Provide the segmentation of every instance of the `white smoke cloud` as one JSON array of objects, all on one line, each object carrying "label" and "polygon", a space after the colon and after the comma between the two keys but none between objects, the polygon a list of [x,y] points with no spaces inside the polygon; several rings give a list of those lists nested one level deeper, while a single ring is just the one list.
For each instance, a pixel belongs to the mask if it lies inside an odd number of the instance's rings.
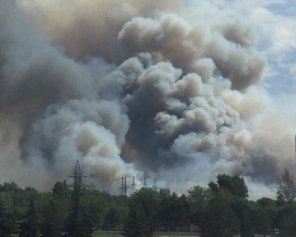
[{"label": "white smoke cloud", "polygon": [[[91,175],[93,183],[116,190],[122,176],[135,176],[138,183],[143,173],[148,173],[156,177],[162,184],[181,191],[194,184],[205,184],[219,173],[237,174],[245,177],[256,187],[274,184],[283,169],[292,165],[293,152],[288,149],[292,144],[290,125],[283,120],[260,84],[265,65],[265,59],[256,48],[256,34],[244,19],[226,10],[219,11],[209,3],[198,7],[193,11],[180,2],[164,1],[153,1],[145,2],[137,0],[122,1],[90,0],[78,0],[62,3],[58,0],[44,1],[21,0],[8,2],[0,0],[0,109],[0,121],[9,121],[7,127],[1,126],[1,147],[8,147],[1,155],[1,163],[10,165],[11,160],[16,160],[17,166],[11,165],[21,173],[36,168],[47,175],[50,181],[40,180],[39,186],[43,186],[69,175],[76,160],[80,160],[84,170]],[[8,126],[14,134],[5,139]],[[19,179],[24,176],[13,174],[10,179]],[[2,156],[14,150],[8,158]]]}]

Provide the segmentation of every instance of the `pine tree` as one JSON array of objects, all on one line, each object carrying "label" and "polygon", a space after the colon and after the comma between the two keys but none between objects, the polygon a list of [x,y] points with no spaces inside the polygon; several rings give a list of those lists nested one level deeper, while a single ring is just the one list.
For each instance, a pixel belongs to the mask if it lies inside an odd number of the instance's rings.
[{"label": "pine tree", "polygon": [[3,237],[7,237],[11,235],[16,229],[16,221],[15,217],[12,212],[7,210],[4,206],[3,203],[0,202],[0,236]]},{"label": "pine tree", "polygon": [[142,189],[133,194],[130,199],[129,206],[129,212],[126,221],[124,229],[124,234],[128,237],[152,237],[155,229],[156,224],[157,220],[157,192],[146,188],[142,188]]},{"label": "pine tree", "polygon": [[52,200],[50,200],[49,204],[46,206],[44,212],[43,210],[43,215],[41,227],[40,231],[42,237],[60,237],[62,236],[61,231],[61,227],[62,221],[60,215],[59,217],[59,212],[58,207],[54,201]]},{"label": "pine tree", "polygon": [[39,230],[38,217],[36,209],[33,201],[31,201],[27,212],[25,216],[25,221],[21,224],[20,229],[21,231],[19,237],[38,237],[39,235]]}]

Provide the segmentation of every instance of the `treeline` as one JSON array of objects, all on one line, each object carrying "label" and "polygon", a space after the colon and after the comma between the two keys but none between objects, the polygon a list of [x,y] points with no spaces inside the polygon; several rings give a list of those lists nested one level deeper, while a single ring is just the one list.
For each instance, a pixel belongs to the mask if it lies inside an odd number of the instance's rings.
[{"label": "treeline", "polygon": [[196,186],[189,190],[187,195],[182,195],[178,197],[175,193],[171,193],[167,190],[161,190],[157,192],[150,189],[142,189],[131,196],[129,203],[129,214],[126,222],[125,229],[126,235],[130,237],[145,236],[151,236],[155,230],[166,229],[172,231],[194,224],[199,227],[201,236],[206,237],[232,237],[236,235],[243,237],[250,237],[259,234],[266,236],[273,232],[275,236],[290,237],[296,237],[296,206],[295,202],[296,192],[296,185],[294,177],[286,170],[280,180],[279,187],[276,200],[264,197],[256,201],[252,201],[248,200],[248,189],[243,179],[237,176],[219,175],[215,182],[210,182],[207,188]]},{"label": "treeline", "polygon": [[84,237],[91,236],[91,232],[96,228],[107,227],[114,227],[123,225],[124,221],[124,204],[125,200],[123,196],[114,196],[107,193],[94,190],[79,190],[79,187],[69,189],[65,182],[57,182],[54,186],[51,192],[47,192],[41,193],[30,187],[22,189],[14,183],[6,183],[0,186],[0,237],[10,236],[31,237],[39,236],[46,237],[58,237],[63,236],[76,237]]},{"label": "treeline", "polygon": [[151,237],[155,231],[187,231],[194,225],[203,237],[231,237],[239,234],[243,237],[250,237],[256,234],[268,235],[272,232],[277,232],[279,236],[289,237],[296,236],[296,206],[295,202],[296,192],[296,184],[293,176],[287,170],[281,177],[276,199],[264,198],[254,201],[248,200],[248,189],[243,179],[237,176],[218,175],[216,181],[210,182],[207,187],[196,186],[190,189],[186,195],[178,195],[165,189],[158,190],[143,188],[135,192],[129,197],[111,195],[103,192],[92,190],[85,190],[80,186],[70,190],[65,182],[57,182],[54,186],[52,192],[41,193],[32,188],[21,189],[14,183],[6,183],[0,186],[0,237],[8,236],[33,237],[37,236],[52,237],[70,236],[75,237],[89,237],[95,229],[106,228],[119,228],[123,230],[123,234],[129,237]]}]

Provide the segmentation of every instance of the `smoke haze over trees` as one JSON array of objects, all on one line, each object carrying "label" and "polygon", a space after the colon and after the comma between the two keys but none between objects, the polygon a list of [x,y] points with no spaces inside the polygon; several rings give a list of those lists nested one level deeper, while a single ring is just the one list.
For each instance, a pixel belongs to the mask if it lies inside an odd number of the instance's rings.
[{"label": "smoke haze over trees", "polygon": [[[157,190],[147,187],[136,190],[129,196],[121,195],[117,196],[95,190],[89,190],[80,186],[73,189],[68,187],[65,182],[57,182],[51,192],[39,192],[32,188],[28,187],[24,189],[19,188],[15,183],[5,183],[0,185],[0,236],[39,236],[45,237],[78,236],[91,236],[94,231],[107,228],[111,235],[116,229],[118,234],[123,232],[128,237],[151,237],[155,232],[162,230],[161,235],[169,235],[168,232],[185,231],[189,234],[190,226],[195,225],[195,231],[199,231],[199,236],[206,237],[231,237],[239,234],[243,237],[252,237],[256,234],[268,235],[272,232],[279,232],[276,236],[290,237],[295,236],[295,227],[296,215],[295,200],[289,201],[284,200],[279,196],[276,200],[264,197],[254,201],[248,199],[248,189],[242,177],[225,175],[217,175],[216,180],[211,181],[207,187],[195,186],[188,190],[186,194],[178,195],[168,189]],[[125,212],[126,203],[128,208]]]},{"label": "smoke haze over trees", "polygon": [[15,180],[24,185],[33,183],[38,188],[47,189],[60,179],[71,173],[73,162],[79,160],[94,184],[104,190],[116,191],[122,176],[135,176],[138,185],[144,173],[156,178],[161,185],[183,193],[194,183],[205,184],[220,173],[244,176],[251,189],[257,190],[276,183],[279,176],[286,167],[293,167],[293,143],[290,126],[281,117],[260,83],[265,66],[265,60],[256,47],[256,36],[245,20],[237,15],[222,11],[215,15],[215,7],[189,9],[182,1],[141,1],[75,0],[68,2],[57,0],[36,1],[30,0],[0,0],[0,167],[0,177],[6,180]]}]

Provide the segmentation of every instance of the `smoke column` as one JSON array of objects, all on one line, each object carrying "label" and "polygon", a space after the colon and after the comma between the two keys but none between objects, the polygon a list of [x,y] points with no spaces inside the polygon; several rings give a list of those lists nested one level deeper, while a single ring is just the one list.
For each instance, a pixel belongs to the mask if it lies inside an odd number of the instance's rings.
[{"label": "smoke column", "polygon": [[78,160],[97,186],[113,190],[117,189],[122,176],[135,176],[138,183],[144,173],[154,176],[164,185],[180,192],[195,184],[205,184],[219,173],[243,175],[255,189],[275,184],[278,176],[284,168],[292,166],[294,155],[289,148],[293,146],[291,128],[274,108],[273,103],[260,84],[265,66],[265,59],[256,48],[256,36],[243,18],[220,11],[217,17],[210,8],[189,10],[181,1],[139,1],[76,0],[70,1],[52,0],[40,1],[26,0],[12,1],[0,0],[0,114],[1,176],[29,185],[32,180],[40,187],[47,187],[57,180],[65,178]]}]

